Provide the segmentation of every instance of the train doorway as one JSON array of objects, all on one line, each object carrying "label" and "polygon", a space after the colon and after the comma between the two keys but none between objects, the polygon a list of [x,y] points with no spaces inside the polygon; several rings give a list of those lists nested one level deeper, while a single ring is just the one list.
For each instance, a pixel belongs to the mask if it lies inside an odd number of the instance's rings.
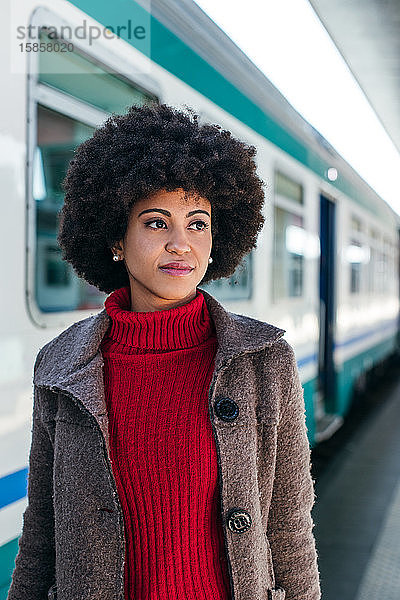
[{"label": "train doorway", "polygon": [[318,361],[318,379],[315,411],[316,425],[315,441],[321,441],[328,438],[341,426],[343,419],[335,413],[335,403],[336,375],[334,365],[335,326],[336,304],[335,270],[336,266],[336,203],[324,195],[320,195],[320,261],[319,284],[319,319],[320,331]]}]

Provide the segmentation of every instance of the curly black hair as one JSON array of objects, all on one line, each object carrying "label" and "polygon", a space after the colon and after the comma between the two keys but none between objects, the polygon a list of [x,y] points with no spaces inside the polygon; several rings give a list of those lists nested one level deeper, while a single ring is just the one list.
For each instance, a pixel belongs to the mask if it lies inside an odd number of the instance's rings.
[{"label": "curly black hair", "polygon": [[152,100],[149,104],[129,106],[127,114],[112,114],[91,136],[77,147],[62,184],[66,198],[59,214],[59,228],[57,240],[62,250],[62,257],[71,264],[78,275],[102,291],[109,293],[130,283],[123,261],[116,264],[112,259],[111,248],[125,236],[132,208],[138,200],[148,198],[159,190],[173,191],[178,188],[205,197],[211,204],[212,255],[213,259],[203,278],[203,283],[232,275],[244,256],[256,247],[258,235],[265,221],[262,211],[264,200],[264,183],[257,174],[254,159],[256,148],[233,137],[231,133],[216,124],[199,124],[199,116],[185,104],[186,112]]}]

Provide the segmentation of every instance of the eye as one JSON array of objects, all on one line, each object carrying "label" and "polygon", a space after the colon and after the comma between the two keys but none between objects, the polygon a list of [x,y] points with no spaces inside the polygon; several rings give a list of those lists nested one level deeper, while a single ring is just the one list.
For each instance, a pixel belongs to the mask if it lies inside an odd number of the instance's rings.
[{"label": "eye", "polygon": [[[161,223],[165,224],[165,223],[162,219],[158,218],[159,219],[154,219],[145,223],[145,226],[151,229],[161,229],[158,227],[149,227],[154,223]],[[203,229],[196,229],[196,231],[203,231],[209,228],[209,224],[203,221],[203,220],[199,220],[190,224],[190,226],[199,224],[203,225]]]},{"label": "eye", "polygon": [[[199,231],[204,231],[204,230],[208,229],[209,226],[208,223],[205,222],[201,220],[199,220],[197,221],[192,223],[191,225],[195,225],[199,223],[205,227]],[[198,231],[200,230],[196,230]]]},{"label": "eye", "polygon": [[158,227],[153,228],[149,226],[153,223],[158,223],[160,222],[164,224],[166,223],[161,219],[154,219],[151,221],[149,221],[145,223],[146,227],[148,227],[152,229],[158,229]]}]

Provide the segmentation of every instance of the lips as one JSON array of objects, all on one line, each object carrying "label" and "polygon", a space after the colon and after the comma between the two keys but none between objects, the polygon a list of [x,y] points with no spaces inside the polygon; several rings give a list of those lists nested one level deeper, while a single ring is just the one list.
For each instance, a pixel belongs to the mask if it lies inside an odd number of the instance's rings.
[{"label": "lips", "polygon": [[194,268],[192,267],[186,263],[182,262],[173,262],[160,266],[161,269],[166,269],[170,270],[172,269],[188,271],[186,270],[191,270]]},{"label": "lips", "polygon": [[186,276],[190,274],[194,268],[186,263],[182,262],[172,263],[158,267],[166,274],[172,276],[179,277]]}]

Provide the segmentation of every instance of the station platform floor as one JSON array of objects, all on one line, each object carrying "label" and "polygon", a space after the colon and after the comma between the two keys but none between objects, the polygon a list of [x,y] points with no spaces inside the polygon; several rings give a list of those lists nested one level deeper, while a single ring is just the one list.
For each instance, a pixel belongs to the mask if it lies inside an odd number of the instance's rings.
[{"label": "station platform floor", "polygon": [[353,433],[315,483],[316,501],[312,511],[322,589],[322,600],[400,600],[400,367],[392,385],[384,391],[385,397]]}]

